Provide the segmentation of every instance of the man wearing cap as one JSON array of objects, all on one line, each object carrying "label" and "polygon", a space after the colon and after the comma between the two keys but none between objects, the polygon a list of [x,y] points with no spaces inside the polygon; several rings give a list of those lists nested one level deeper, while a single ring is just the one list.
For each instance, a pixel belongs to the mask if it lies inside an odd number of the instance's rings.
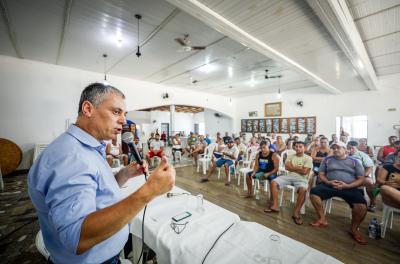
[{"label": "man wearing cap", "polygon": [[319,176],[322,183],[311,189],[310,194],[311,201],[319,217],[320,218],[310,223],[314,227],[326,227],[328,223],[325,217],[322,201],[335,197],[339,197],[343,199],[349,204],[352,209],[352,219],[350,233],[354,240],[363,245],[367,244],[367,240],[363,236],[358,229],[365,217],[367,212],[366,200],[364,198],[362,190],[357,188],[364,184],[365,178],[365,173],[362,165],[359,160],[348,156],[346,153],[346,143],[339,141],[334,143],[330,146],[333,151],[333,156],[328,157],[323,160],[320,166]]},{"label": "man wearing cap", "polygon": [[216,167],[220,168],[220,167],[224,166],[226,176],[226,180],[225,185],[228,186],[230,185],[229,172],[229,167],[234,164],[239,154],[239,150],[235,145],[233,139],[229,137],[226,141],[227,143],[227,148],[225,148],[222,152],[222,157],[215,162],[212,166],[207,175],[205,178],[202,178],[201,182],[207,182],[211,176],[211,175],[215,170]]}]

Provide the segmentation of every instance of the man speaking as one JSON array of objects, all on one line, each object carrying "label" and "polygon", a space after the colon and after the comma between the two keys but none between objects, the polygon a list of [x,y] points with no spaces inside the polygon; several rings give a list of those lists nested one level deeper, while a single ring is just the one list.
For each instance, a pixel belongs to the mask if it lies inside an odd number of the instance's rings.
[{"label": "man speaking", "polygon": [[46,247],[50,254],[50,263],[118,263],[118,256],[127,241],[129,232],[128,224],[145,205],[155,197],[171,190],[175,181],[175,169],[168,164],[165,157],[142,187],[124,199],[119,188],[130,178],[140,175],[149,168],[145,162],[143,166],[134,163],[126,167],[114,176],[106,160],[104,140],[115,139],[122,129],[122,125],[125,123],[126,107],[123,93],[114,87],[98,83],[94,83],[85,88],[81,95],[76,124],[70,126],[68,130],[52,142],[34,163],[28,175],[29,194],[37,211],[40,225]]}]

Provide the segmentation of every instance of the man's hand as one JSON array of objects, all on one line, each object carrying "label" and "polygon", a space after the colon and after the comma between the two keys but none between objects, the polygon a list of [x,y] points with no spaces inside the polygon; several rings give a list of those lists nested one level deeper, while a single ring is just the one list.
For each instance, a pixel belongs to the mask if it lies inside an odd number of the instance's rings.
[{"label": "man's hand", "polygon": [[146,184],[147,184],[150,189],[154,194],[155,196],[160,195],[169,191],[173,188],[175,181],[175,175],[176,173],[174,167],[169,164],[168,163],[167,159],[164,155],[161,160],[160,164],[151,174]]},{"label": "man's hand", "polygon": [[333,187],[340,190],[347,189],[348,189],[348,184],[342,181],[340,181],[334,180],[332,184]]},{"label": "man's hand", "polygon": [[385,185],[387,185],[397,189],[400,188],[400,184],[394,181],[386,181]]},{"label": "man's hand", "polygon": [[126,182],[128,180],[131,178],[136,177],[142,175],[145,171],[147,175],[148,173],[148,166],[147,162],[143,160],[143,165],[137,164],[139,163],[134,162],[121,169],[115,176],[119,186],[123,186]]}]

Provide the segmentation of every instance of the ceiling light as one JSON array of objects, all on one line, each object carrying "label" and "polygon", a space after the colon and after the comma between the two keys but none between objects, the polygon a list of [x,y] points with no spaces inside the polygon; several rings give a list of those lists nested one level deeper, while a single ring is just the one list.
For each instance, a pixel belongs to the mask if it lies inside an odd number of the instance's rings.
[{"label": "ceiling light", "polygon": [[250,85],[251,87],[255,87],[256,83],[254,77],[254,72],[252,72],[250,81]]},{"label": "ceiling light", "polygon": [[207,73],[209,73],[213,71],[217,68],[215,65],[210,64],[206,64],[201,67],[200,68],[201,71]]},{"label": "ceiling light", "polygon": [[228,74],[230,78],[233,77],[233,70],[232,66],[229,66],[228,69]]},{"label": "ceiling light", "polygon": [[143,17],[139,14],[136,14],[135,17],[137,20],[137,49],[136,56],[139,58],[141,55],[140,48],[139,35],[140,37],[139,32],[139,20]]},{"label": "ceiling light", "polygon": [[229,101],[229,105],[232,106],[232,99],[230,97]]},{"label": "ceiling light", "polygon": [[364,68],[364,65],[362,61],[360,60],[357,61],[357,66],[362,69]]}]

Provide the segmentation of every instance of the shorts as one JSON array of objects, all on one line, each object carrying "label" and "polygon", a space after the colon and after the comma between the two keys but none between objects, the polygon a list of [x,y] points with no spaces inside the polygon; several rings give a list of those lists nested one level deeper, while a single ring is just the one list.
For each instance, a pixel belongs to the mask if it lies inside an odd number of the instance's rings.
[{"label": "shorts", "polygon": [[329,199],[333,197],[339,197],[346,201],[350,206],[352,208],[354,203],[359,204],[367,204],[363,194],[363,190],[357,188],[340,190],[336,189],[329,185],[322,183],[311,189],[310,194],[315,195],[321,198],[321,200],[325,200]]},{"label": "shorts", "polygon": [[182,153],[183,151],[183,149],[181,148],[172,148],[172,152],[174,153],[178,151]]},{"label": "shorts", "polygon": [[[264,172],[260,170],[258,170],[253,178],[256,179],[260,180],[263,176],[264,177],[265,172]],[[275,173],[271,175],[266,179],[270,182],[276,178],[278,177],[276,173]],[[250,172],[246,175],[250,177],[252,173],[253,172]]]},{"label": "shorts", "polygon": [[216,159],[218,159],[222,157],[222,154],[220,153],[216,153],[214,152],[213,154]]},{"label": "shorts", "polygon": [[150,159],[156,156],[160,158],[162,158],[163,154],[162,150],[161,152],[160,150],[157,154],[152,151],[149,151],[148,154],[148,156]]},{"label": "shorts", "polygon": [[216,162],[216,166],[219,168],[223,166],[225,164],[229,165],[228,166],[228,167],[234,164],[232,160],[226,159],[221,159],[223,158],[219,159]]},{"label": "shorts", "polygon": [[283,176],[280,176],[273,180],[275,182],[278,184],[280,189],[284,188],[287,185],[292,185],[297,188],[303,188],[308,189],[308,181],[307,179],[300,176],[296,176],[287,175]]}]

